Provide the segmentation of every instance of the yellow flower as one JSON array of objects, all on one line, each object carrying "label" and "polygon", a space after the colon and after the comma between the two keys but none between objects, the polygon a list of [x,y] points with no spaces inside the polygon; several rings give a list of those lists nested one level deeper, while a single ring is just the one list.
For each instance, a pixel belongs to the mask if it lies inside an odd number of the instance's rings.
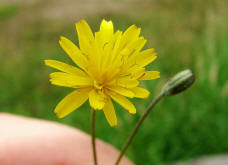
[{"label": "yellow flower", "polygon": [[141,51],[147,41],[144,38],[139,36],[141,29],[133,25],[131,26],[123,33],[119,31],[114,32],[112,21],[103,20],[100,26],[100,30],[94,35],[85,20],[81,20],[75,24],[76,26],[79,42],[80,49],[73,43],[65,37],[60,37],[59,44],[78,67],[76,67],[54,60],[45,60],[46,65],[61,71],[62,72],[55,72],[50,74],[50,82],[55,85],[68,87],[76,89],[64,98],[56,107],[54,111],[59,118],[62,118],[81,106],[88,98],[91,107],[95,110],[103,110],[103,111],[108,122],[111,126],[117,126],[117,120],[115,110],[112,101],[113,100],[120,104],[125,109],[132,114],[136,113],[135,106],[125,97],[147,98],[150,92],[143,88],[139,87],[139,80],[149,80],[159,78],[161,74],[157,71],[146,71],[145,66],[149,64],[157,58],[154,48]]}]

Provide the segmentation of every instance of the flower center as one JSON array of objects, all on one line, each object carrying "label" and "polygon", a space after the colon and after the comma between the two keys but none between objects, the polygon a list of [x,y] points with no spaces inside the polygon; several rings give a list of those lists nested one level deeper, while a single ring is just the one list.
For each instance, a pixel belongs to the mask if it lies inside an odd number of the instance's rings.
[{"label": "flower center", "polygon": [[97,89],[101,90],[103,88],[103,84],[98,82],[95,80],[94,81],[94,87]]}]

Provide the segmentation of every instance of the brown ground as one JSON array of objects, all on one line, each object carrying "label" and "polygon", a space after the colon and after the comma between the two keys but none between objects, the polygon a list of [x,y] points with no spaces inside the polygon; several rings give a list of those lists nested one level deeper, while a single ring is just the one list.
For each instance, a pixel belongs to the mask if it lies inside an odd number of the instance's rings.
[{"label": "brown ground", "polygon": [[7,3],[10,4],[16,4],[23,8],[23,11],[20,11],[23,17],[29,19],[40,17],[38,18],[42,19],[60,20],[59,19],[65,20],[69,20],[87,16],[101,13],[109,11],[117,12],[127,8],[132,1],[120,0],[58,0],[5,0],[1,0],[1,4]]}]

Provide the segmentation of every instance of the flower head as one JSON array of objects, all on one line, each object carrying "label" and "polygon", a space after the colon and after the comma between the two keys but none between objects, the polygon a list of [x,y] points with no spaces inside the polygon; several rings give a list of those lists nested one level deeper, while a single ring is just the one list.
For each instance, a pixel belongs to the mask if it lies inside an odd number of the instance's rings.
[{"label": "flower head", "polygon": [[144,38],[139,36],[141,29],[133,25],[131,26],[123,33],[119,31],[114,32],[112,21],[102,20],[99,31],[93,34],[89,26],[84,19],[75,24],[76,26],[79,42],[80,49],[73,43],[65,37],[60,37],[59,44],[73,61],[78,66],[76,67],[54,60],[45,60],[46,65],[61,71],[62,72],[55,72],[50,74],[50,82],[54,85],[69,87],[76,89],[64,98],[56,107],[54,111],[59,118],[62,118],[81,106],[88,98],[91,107],[95,110],[103,110],[104,113],[107,120],[111,126],[117,125],[117,120],[114,107],[112,101],[113,100],[120,104],[125,109],[132,114],[136,113],[135,106],[125,97],[147,98],[149,95],[149,91],[138,86],[140,80],[149,80],[159,78],[161,74],[157,71],[146,71],[145,66],[149,64],[157,58],[154,48],[141,51],[147,41]]}]

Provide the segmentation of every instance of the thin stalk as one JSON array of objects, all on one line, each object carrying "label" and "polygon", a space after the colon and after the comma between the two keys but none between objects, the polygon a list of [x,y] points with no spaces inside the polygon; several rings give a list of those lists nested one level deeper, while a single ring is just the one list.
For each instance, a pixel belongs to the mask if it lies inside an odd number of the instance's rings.
[{"label": "thin stalk", "polygon": [[153,108],[165,95],[164,93],[160,93],[152,102],[148,107],[144,113],[141,117],[133,130],[130,135],[124,146],[121,151],[119,156],[115,164],[116,165],[118,165],[120,163],[121,159],[123,156],[125,152],[131,143],[138,130],[142,124],[143,122],[147,117],[152,110]]},{"label": "thin stalk", "polygon": [[92,142],[93,156],[94,161],[94,165],[97,165],[97,161],[96,150],[95,135],[95,111],[96,110],[92,109],[91,122],[91,134],[92,140],[91,138]]}]

